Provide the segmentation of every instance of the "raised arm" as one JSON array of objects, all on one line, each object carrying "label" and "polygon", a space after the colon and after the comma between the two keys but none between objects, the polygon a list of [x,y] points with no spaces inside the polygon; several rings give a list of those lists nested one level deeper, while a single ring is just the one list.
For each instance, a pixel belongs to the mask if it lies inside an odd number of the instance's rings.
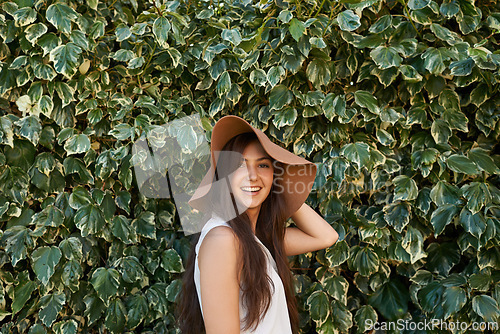
[{"label": "raised arm", "polygon": [[297,255],[330,247],[338,240],[338,233],[317,213],[308,205],[304,203],[291,217],[297,227],[287,227],[285,233],[285,252],[287,256]]},{"label": "raised arm", "polygon": [[238,256],[239,252],[237,240],[230,227],[224,226],[218,226],[209,231],[205,237],[201,245],[198,256],[198,263],[200,271],[200,285],[202,306],[205,326],[207,334],[240,334],[239,305],[239,285]]}]

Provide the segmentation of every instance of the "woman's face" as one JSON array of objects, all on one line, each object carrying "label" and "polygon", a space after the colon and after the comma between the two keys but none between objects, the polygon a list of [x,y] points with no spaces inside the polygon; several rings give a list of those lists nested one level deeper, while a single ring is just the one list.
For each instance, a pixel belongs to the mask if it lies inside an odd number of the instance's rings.
[{"label": "woman's face", "polygon": [[271,158],[266,153],[258,141],[252,141],[245,149],[242,154],[243,160],[237,169],[232,175],[231,180],[231,188],[236,200],[246,209],[251,210],[260,210],[260,207],[269,194],[273,183],[273,174],[274,170]]}]

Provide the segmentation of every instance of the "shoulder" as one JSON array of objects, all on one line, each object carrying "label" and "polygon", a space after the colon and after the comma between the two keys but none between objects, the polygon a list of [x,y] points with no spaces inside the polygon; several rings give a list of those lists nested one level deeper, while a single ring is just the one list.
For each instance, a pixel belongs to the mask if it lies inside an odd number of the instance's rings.
[{"label": "shoulder", "polygon": [[200,247],[200,253],[207,252],[214,253],[218,253],[222,251],[228,251],[232,250],[236,251],[238,247],[238,239],[235,234],[231,227],[227,226],[218,226],[211,228],[205,236],[202,243]]},{"label": "shoulder", "polygon": [[222,272],[229,273],[235,273],[238,264],[239,254],[239,240],[230,226],[215,226],[206,235],[199,249],[198,260],[200,271],[211,272],[221,274]]}]

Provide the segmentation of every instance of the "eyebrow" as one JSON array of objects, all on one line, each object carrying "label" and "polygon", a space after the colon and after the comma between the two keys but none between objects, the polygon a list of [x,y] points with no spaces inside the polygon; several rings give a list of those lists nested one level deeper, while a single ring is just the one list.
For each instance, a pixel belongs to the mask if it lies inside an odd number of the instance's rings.
[{"label": "eyebrow", "polygon": [[[267,160],[272,161],[272,159],[268,157],[262,157],[254,160],[258,161]],[[245,158],[244,160],[247,161],[249,160]]]}]

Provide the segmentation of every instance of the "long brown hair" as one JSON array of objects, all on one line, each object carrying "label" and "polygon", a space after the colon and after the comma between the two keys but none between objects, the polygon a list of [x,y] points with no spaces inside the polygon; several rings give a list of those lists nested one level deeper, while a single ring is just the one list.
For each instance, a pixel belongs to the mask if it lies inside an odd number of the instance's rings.
[{"label": "long brown hair", "polygon": [[[241,275],[240,288],[242,292],[242,302],[247,311],[242,330],[252,329],[256,328],[269,308],[272,295],[271,289],[272,281],[267,274],[267,261],[264,251],[254,236],[248,216],[243,213],[228,221],[228,222],[239,241],[241,257],[240,261]],[[284,287],[292,331],[294,334],[298,333],[299,325],[299,319],[296,299],[294,293],[294,280],[284,248],[284,239],[286,224],[283,208],[285,204],[282,196],[274,190],[274,181],[273,186],[267,198],[262,204],[256,226],[255,234],[270,252],[276,263],[279,275]],[[196,334],[205,333],[205,327],[194,281],[195,247],[199,238],[199,234],[193,240],[192,248],[186,264],[186,270],[183,275],[182,290],[178,297],[176,315],[178,326],[183,334]],[[224,146],[223,151],[237,152],[242,153],[248,144],[258,139],[254,133],[243,133],[233,138]],[[217,162],[217,169],[219,178],[229,175],[230,171],[236,166],[234,162],[230,166]],[[273,161],[274,166],[278,162]]]}]

